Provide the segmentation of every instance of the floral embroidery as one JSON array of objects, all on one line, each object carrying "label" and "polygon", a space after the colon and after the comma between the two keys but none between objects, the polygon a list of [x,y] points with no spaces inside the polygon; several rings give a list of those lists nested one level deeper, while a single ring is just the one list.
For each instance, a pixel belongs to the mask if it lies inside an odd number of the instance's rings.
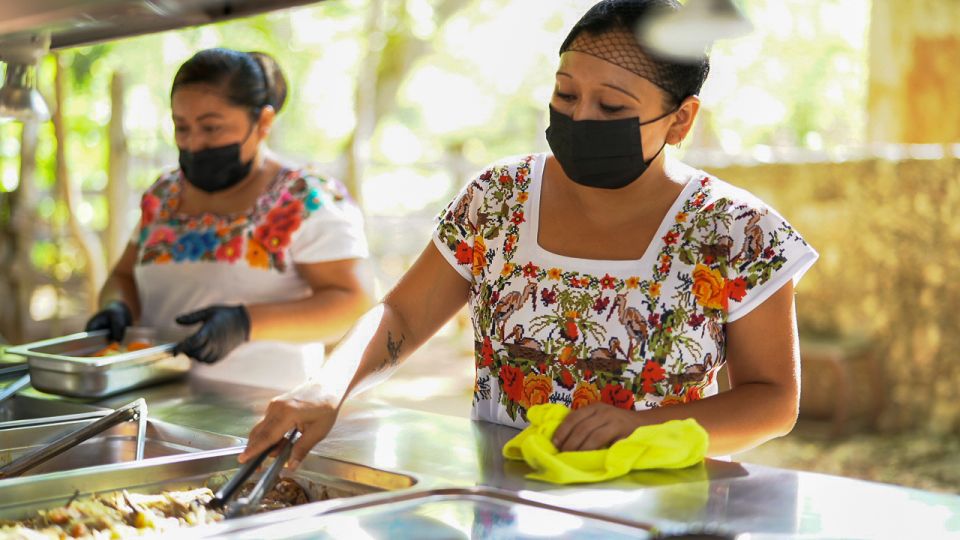
[{"label": "floral embroidery", "polygon": [[700,400],[707,390],[713,392],[716,373],[725,361],[725,326],[731,310],[750,300],[753,289],[765,285],[789,260],[813,252],[791,226],[753,199],[741,200],[731,187],[707,176],[693,178],[662,227],[666,229],[649,248],[648,266],[638,266],[624,273],[604,272],[594,275],[539,260],[529,233],[528,215],[538,190],[530,192],[536,155],[513,163],[494,166],[479,174],[441,214],[435,234],[454,262],[471,278],[470,306],[474,328],[476,357],[475,404],[495,399],[509,422],[522,422],[529,407],[543,402],[562,403],[574,409],[599,401],[627,409],[653,407]]},{"label": "floral embroidery", "polygon": [[139,241],[141,247],[139,264],[164,264],[190,262],[221,262],[231,264],[245,263],[251,267],[267,270],[286,271],[288,252],[294,235],[305,219],[324,205],[326,201],[342,201],[346,196],[346,191],[339,183],[299,171],[284,171],[266,190],[249,213],[235,216],[223,216],[207,213],[195,216],[178,215],[180,187],[179,172],[175,171],[161,177],[142,198]]}]

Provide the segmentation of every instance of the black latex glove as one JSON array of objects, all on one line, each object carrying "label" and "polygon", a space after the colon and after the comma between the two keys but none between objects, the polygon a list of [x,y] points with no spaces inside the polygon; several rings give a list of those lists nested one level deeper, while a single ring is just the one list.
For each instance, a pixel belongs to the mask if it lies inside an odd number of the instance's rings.
[{"label": "black latex glove", "polygon": [[250,331],[250,320],[246,308],[242,305],[231,306],[215,305],[201,310],[181,315],[175,319],[178,324],[183,325],[202,324],[199,330],[178,343],[174,350],[175,354],[182,353],[201,362],[212,364],[224,358],[228,353],[248,340]]},{"label": "black latex glove", "polygon": [[109,330],[109,340],[118,342],[122,341],[127,327],[133,325],[133,317],[130,309],[123,301],[115,300],[107,304],[103,309],[92,316],[88,321],[85,327],[85,331]]}]

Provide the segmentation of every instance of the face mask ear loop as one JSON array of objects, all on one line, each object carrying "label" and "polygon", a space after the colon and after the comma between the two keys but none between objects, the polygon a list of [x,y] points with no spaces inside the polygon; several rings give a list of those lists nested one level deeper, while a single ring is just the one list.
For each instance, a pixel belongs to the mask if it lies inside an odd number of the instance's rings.
[{"label": "face mask ear loop", "polygon": [[[639,123],[640,126],[647,125],[658,121],[678,111],[679,111],[679,107],[675,108],[675,109],[668,111],[661,115],[653,119],[643,122]],[[645,163],[648,167],[659,155],[662,152],[666,145],[666,141],[664,141],[657,153],[649,160],[645,161]]]}]

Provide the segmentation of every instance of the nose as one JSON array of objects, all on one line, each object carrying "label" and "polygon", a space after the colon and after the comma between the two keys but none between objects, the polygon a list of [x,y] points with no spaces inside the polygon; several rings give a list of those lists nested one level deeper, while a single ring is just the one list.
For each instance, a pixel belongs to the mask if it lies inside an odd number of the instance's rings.
[{"label": "nose", "polygon": [[574,121],[589,120],[595,120],[600,119],[599,114],[595,107],[590,106],[585,100],[580,100],[575,105],[571,113],[571,117]]},{"label": "nose", "polygon": [[179,148],[192,152],[197,152],[208,147],[206,139],[203,135],[192,130],[180,135],[177,138]]}]

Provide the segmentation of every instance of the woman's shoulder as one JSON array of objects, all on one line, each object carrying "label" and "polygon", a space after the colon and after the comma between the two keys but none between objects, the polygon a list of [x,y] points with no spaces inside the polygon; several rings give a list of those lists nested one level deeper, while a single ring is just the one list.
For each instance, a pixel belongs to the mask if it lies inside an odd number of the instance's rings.
[{"label": "woman's shoulder", "polygon": [[528,191],[535,176],[534,172],[542,158],[542,154],[526,154],[507,157],[487,164],[471,177],[458,199],[462,198],[465,192],[476,204],[489,198],[501,204],[513,199]]},{"label": "woman's shoulder", "polygon": [[683,209],[689,214],[695,214],[701,222],[706,221],[714,224],[730,226],[734,223],[755,216],[765,216],[770,215],[782,219],[770,205],[751,192],[705,171],[684,165],[683,170],[692,186],[687,190],[689,194]]},{"label": "woman's shoulder", "polygon": [[179,187],[180,173],[179,167],[170,167],[163,170],[149,187],[144,192],[145,196],[149,195],[163,199],[172,192],[176,191]]},{"label": "woman's shoulder", "polygon": [[286,168],[281,171],[277,180],[271,190],[274,194],[274,199],[282,202],[299,201],[304,207],[305,212],[310,214],[324,208],[335,207],[356,206],[344,184],[335,178],[324,173],[313,167],[307,167]]}]

